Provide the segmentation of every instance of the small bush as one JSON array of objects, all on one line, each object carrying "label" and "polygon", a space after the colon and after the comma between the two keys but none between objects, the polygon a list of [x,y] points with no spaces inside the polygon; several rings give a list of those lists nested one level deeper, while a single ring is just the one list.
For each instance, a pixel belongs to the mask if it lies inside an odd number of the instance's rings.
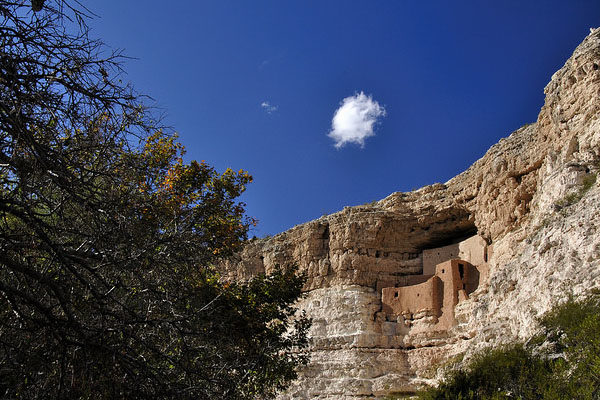
[{"label": "small bush", "polygon": [[588,296],[580,300],[571,299],[561,305],[555,307],[541,319],[542,334],[530,340],[528,347],[520,344],[497,349],[488,350],[474,357],[466,367],[451,372],[437,388],[430,388],[417,394],[420,400],[471,400],[530,399],[561,400],[565,399],[592,400],[600,398],[600,291],[592,291]]},{"label": "small bush", "polygon": [[[562,398],[583,399],[600,399],[600,293],[596,289],[583,299],[578,300],[570,299],[562,305],[555,307],[539,321],[545,330],[541,337],[553,345],[551,351],[560,356],[561,362],[556,363],[554,373],[555,391],[564,394]],[[559,397],[546,397],[550,398],[561,398]]]},{"label": "small bush", "polygon": [[570,206],[579,202],[588,191],[592,188],[595,183],[597,179],[597,174],[591,173],[585,176],[582,181],[581,185],[577,191],[569,194],[565,196],[554,204],[554,208],[558,211]]},{"label": "small bush", "polygon": [[583,180],[582,183],[581,191],[584,193],[590,190],[592,186],[596,183],[597,178],[597,174],[593,173],[586,175]]},{"label": "small bush", "polygon": [[466,368],[454,371],[436,388],[431,388],[419,394],[419,399],[426,400],[444,400],[457,399],[468,400],[491,399],[509,399],[513,398],[528,399],[537,399],[541,397],[551,372],[551,361],[535,356],[521,344],[508,347],[489,350],[476,356]]}]

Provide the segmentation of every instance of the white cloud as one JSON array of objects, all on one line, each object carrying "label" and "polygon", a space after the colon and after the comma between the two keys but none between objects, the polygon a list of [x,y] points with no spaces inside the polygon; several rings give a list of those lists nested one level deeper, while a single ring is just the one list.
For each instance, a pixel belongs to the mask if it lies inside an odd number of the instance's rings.
[{"label": "white cloud", "polygon": [[261,70],[268,66],[271,62],[271,60],[269,59],[265,59],[267,60],[264,60],[259,64],[258,69]]},{"label": "white cloud", "polygon": [[379,118],[387,115],[384,107],[361,91],[361,92],[349,97],[343,99],[339,107],[335,112],[332,121],[332,128],[328,135],[335,141],[335,147],[340,148],[349,143],[355,143],[364,148],[365,139],[375,135],[373,129],[375,124]]},{"label": "white cloud", "polygon": [[278,110],[278,107],[269,103],[268,101],[264,101],[261,103],[261,107],[269,114],[270,114]]}]

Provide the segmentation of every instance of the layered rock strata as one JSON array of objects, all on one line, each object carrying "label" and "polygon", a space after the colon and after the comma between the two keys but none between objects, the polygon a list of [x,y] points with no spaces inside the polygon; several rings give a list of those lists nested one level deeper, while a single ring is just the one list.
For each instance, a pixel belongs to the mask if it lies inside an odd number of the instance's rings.
[{"label": "layered rock strata", "polygon": [[[392,393],[411,392],[423,384],[434,383],[439,366],[459,355],[469,355],[481,348],[528,337],[536,331],[536,318],[569,293],[578,295],[600,285],[600,190],[595,180],[600,168],[600,30],[594,30],[583,42],[545,88],[546,99],[536,123],[524,126],[495,145],[466,171],[444,184],[436,184],[408,193],[395,193],[372,205],[352,207],[293,228],[271,238],[253,241],[236,257],[221,266],[229,279],[246,279],[276,267],[296,265],[307,274],[306,295],[299,305],[314,319],[311,333],[311,363],[300,372],[300,377],[281,398],[290,399],[327,398],[346,399],[379,398]],[[382,310],[382,290],[417,282],[424,272],[430,274],[437,262],[459,257],[457,244],[474,233],[486,247],[485,273],[481,274],[477,288],[455,305],[452,323],[440,330],[427,313],[414,312],[410,325],[390,316]],[[432,249],[442,254],[437,258]]]}]

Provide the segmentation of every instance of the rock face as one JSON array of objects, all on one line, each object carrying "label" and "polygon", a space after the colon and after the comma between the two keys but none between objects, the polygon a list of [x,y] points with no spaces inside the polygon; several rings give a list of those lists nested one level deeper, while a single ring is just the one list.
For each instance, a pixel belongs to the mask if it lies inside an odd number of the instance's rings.
[{"label": "rock face", "polygon": [[[577,295],[600,285],[600,187],[594,180],[600,169],[600,30],[594,30],[583,42],[545,88],[546,99],[536,123],[525,126],[500,141],[466,171],[445,183],[428,186],[409,193],[395,193],[374,204],[349,208],[293,228],[271,238],[253,241],[237,257],[221,265],[229,279],[246,279],[275,267],[296,265],[307,273],[306,294],[300,305],[313,319],[311,334],[311,361],[282,399],[334,398],[339,399],[380,398],[392,393],[410,393],[421,385],[434,383],[438,367],[459,354],[469,355],[481,348],[528,337],[536,331],[536,318],[569,293]],[[382,291],[417,293],[410,285],[423,283],[438,263],[459,257],[479,267],[478,284],[468,293],[456,295],[451,323],[439,326],[440,312],[411,301],[410,319],[400,311],[385,311],[382,302]],[[481,251],[460,249],[463,239],[474,235]]]}]

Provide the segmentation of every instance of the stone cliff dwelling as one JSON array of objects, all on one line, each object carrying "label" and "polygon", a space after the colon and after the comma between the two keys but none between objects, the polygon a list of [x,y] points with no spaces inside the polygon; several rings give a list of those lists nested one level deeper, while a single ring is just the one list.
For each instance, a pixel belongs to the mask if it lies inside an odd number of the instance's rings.
[{"label": "stone cliff dwelling", "polygon": [[487,277],[488,246],[480,236],[473,236],[460,242],[442,247],[424,250],[421,255],[423,263],[423,274],[406,276],[404,281],[392,287],[385,287],[381,289],[382,311],[388,320],[396,320],[410,326],[414,319],[428,318],[434,329],[446,330],[455,325],[454,308],[460,302],[467,299]]},{"label": "stone cliff dwelling", "polygon": [[577,202],[557,212],[556,205],[581,190],[582,179],[599,174],[600,146],[600,29],[590,34],[545,88],[546,99],[536,122],[522,127],[499,142],[467,170],[446,182],[406,193],[394,193],[372,205],[351,207],[293,228],[274,237],[252,242],[238,256],[222,265],[225,277],[244,281],[279,266],[296,266],[307,275],[306,295],[297,305],[311,317],[309,364],[298,372],[298,379],[277,399],[340,399],[349,400],[380,399],[413,394],[420,387],[436,383],[441,367],[451,360],[512,341],[524,341],[537,333],[537,319],[555,301],[564,300],[568,293],[583,294],[600,286],[599,183],[594,183]]}]

